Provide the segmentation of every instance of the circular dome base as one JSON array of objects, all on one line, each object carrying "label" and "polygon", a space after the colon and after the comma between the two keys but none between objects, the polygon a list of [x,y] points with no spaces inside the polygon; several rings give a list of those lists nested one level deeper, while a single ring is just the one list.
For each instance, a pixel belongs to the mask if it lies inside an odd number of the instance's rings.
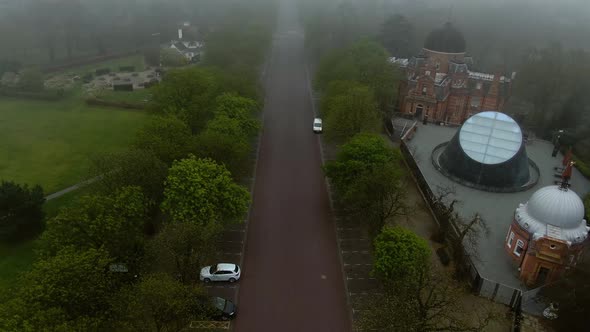
[{"label": "circular dome base", "polygon": [[450,179],[455,182],[465,186],[483,191],[503,193],[507,193],[525,191],[535,186],[538,182],[540,175],[539,167],[528,157],[530,177],[528,182],[520,186],[508,186],[502,187],[488,186],[472,182],[455,176],[440,165],[439,158],[449,143],[449,141],[436,146],[431,153],[431,161],[436,170]]}]

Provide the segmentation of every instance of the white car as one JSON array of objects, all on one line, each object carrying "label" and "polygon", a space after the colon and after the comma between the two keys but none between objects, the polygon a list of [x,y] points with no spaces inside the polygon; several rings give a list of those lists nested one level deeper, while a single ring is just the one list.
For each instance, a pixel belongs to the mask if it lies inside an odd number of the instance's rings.
[{"label": "white car", "polygon": [[201,269],[200,276],[200,280],[207,283],[213,281],[228,281],[232,283],[240,279],[241,271],[240,267],[236,264],[226,263],[220,263],[215,265],[207,266]]},{"label": "white car", "polygon": [[322,119],[320,118],[314,118],[313,127],[313,132],[316,133],[322,133]]}]

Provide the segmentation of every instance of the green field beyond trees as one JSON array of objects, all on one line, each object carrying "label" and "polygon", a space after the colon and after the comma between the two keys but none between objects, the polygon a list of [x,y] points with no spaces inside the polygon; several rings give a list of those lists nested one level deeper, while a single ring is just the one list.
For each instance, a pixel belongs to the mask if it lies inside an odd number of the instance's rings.
[{"label": "green field beyond trees", "polygon": [[87,106],[77,93],[61,101],[33,101],[21,99],[0,98],[0,179],[9,180],[19,183],[40,184],[46,193],[52,193],[81,181],[86,176],[90,157],[101,152],[116,151],[127,147],[137,131],[145,122],[149,116],[142,112],[93,107]]}]

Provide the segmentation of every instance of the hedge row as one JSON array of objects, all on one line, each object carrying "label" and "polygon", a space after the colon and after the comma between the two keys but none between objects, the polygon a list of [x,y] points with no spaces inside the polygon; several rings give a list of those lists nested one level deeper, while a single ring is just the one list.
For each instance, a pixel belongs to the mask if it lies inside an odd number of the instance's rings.
[{"label": "hedge row", "polygon": [[113,101],[109,101],[101,99],[95,98],[86,98],[86,104],[94,106],[111,107],[127,109],[143,110],[146,109],[147,104],[135,103],[123,102]]},{"label": "hedge row", "polygon": [[12,88],[0,87],[0,95],[9,97],[13,97],[29,99],[51,101],[56,101],[62,99],[64,96],[64,90],[47,90],[36,92],[26,91]]}]

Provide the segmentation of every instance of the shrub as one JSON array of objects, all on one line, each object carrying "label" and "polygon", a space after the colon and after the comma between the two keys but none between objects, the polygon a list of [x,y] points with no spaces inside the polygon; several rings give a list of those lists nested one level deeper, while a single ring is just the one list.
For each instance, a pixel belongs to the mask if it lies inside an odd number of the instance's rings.
[{"label": "shrub", "polygon": [[429,267],[429,260],[431,252],[427,242],[411,231],[400,227],[389,227],[385,226],[374,242],[375,252],[375,260],[373,273],[378,277],[384,281],[395,281],[411,279]]},{"label": "shrub", "polygon": [[119,69],[121,72],[131,72],[135,71],[135,67],[133,66],[120,66]]},{"label": "shrub", "polygon": [[21,185],[7,181],[0,182],[0,240],[7,242],[17,241],[29,239],[38,234],[43,230],[43,222],[44,216],[42,207],[45,200],[42,189],[39,185],[29,188],[27,184]]},{"label": "shrub", "polygon": [[97,76],[102,75],[103,75],[107,74],[111,72],[110,68],[99,68],[101,69],[96,69],[95,73],[96,73]]}]

